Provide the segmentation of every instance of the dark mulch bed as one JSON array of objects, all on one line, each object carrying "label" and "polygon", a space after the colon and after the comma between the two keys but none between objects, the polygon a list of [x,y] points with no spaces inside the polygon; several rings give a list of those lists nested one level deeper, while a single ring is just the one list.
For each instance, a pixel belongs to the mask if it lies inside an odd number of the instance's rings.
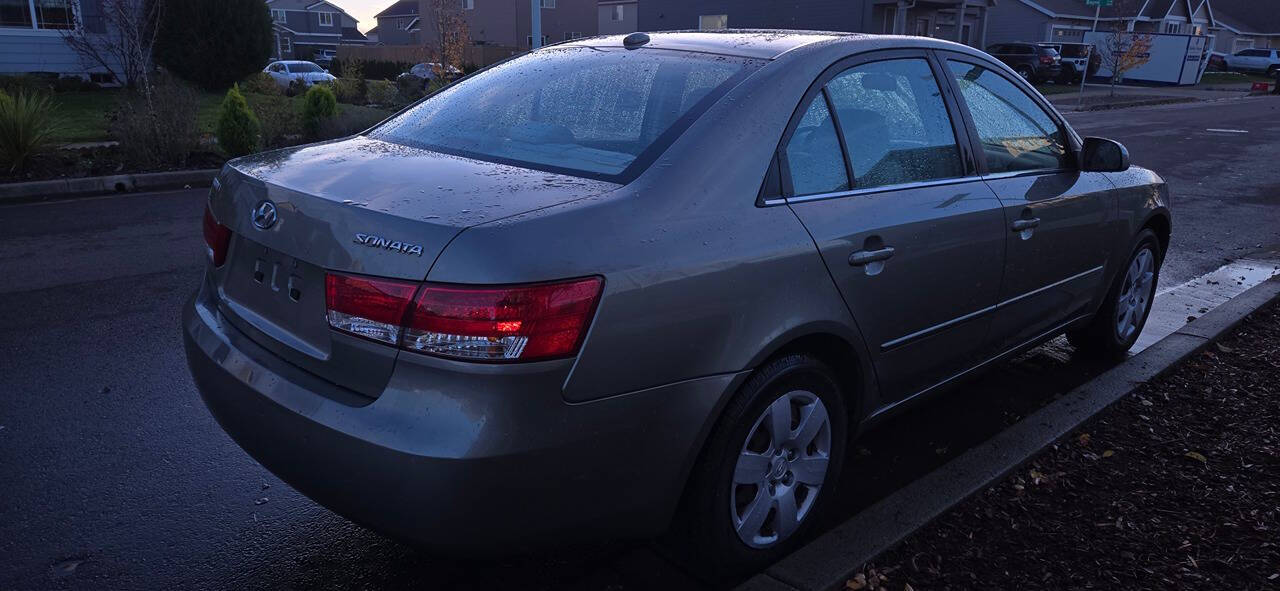
[{"label": "dark mulch bed", "polygon": [[1231,336],[1092,419],[1086,426],[1000,483],[961,504],[866,567],[849,588],[976,589],[1102,588],[1112,589],[1280,589],[1280,306],[1252,314]]},{"label": "dark mulch bed", "polygon": [[102,176],[180,170],[220,168],[227,159],[215,152],[202,151],[191,153],[183,167],[141,167],[127,165],[118,147],[97,147],[92,148],[70,150],[59,149],[39,157],[30,170],[20,174],[9,174],[7,168],[0,168],[0,183],[7,183]]}]

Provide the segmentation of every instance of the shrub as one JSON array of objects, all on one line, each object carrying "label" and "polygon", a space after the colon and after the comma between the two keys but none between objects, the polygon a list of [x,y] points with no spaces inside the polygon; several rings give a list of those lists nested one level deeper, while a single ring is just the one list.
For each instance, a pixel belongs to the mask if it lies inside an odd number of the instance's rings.
[{"label": "shrub", "polygon": [[424,87],[426,82],[423,78],[412,75],[407,75],[397,78],[396,83],[398,90],[400,100],[404,103],[412,102],[420,98],[424,95]]},{"label": "shrub", "polygon": [[269,149],[283,147],[293,144],[292,139],[301,134],[298,115],[294,105],[294,101],[284,96],[276,95],[274,96],[255,96],[251,102],[253,109],[260,124],[262,146]]},{"label": "shrub", "polygon": [[12,174],[27,170],[37,156],[54,145],[56,135],[60,127],[60,121],[57,116],[55,106],[48,95],[20,93],[12,97],[0,91],[0,163]]},{"label": "shrub", "polygon": [[221,91],[233,83],[262,68],[270,56],[274,39],[270,15],[262,0],[183,0],[165,3],[154,51],[156,61],[177,76],[209,90]]},{"label": "shrub", "polygon": [[338,78],[333,85],[333,89],[336,97],[339,102],[350,104],[365,104],[365,95],[367,87],[364,80],[360,79],[346,78]]},{"label": "shrub", "polygon": [[285,95],[291,97],[298,96],[306,93],[309,87],[305,81],[300,78],[295,78],[291,80],[287,89],[285,89]]},{"label": "shrub", "polygon": [[397,103],[397,98],[399,93],[396,85],[389,81],[381,80],[369,80],[368,85],[367,100],[371,103],[381,105],[389,105]]},{"label": "shrub", "polygon": [[48,77],[28,74],[21,75],[10,75],[0,76],[0,91],[7,93],[11,96],[16,96],[20,94],[34,94],[51,90],[53,85],[53,79]]},{"label": "shrub", "polygon": [[326,85],[312,85],[303,98],[302,117],[302,125],[307,135],[312,138],[319,138],[329,131],[338,113],[337,101],[333,92]]},{"label": "shrub", "polygon": [[112,134],[121,144],[121,153],[126,163],[141,168],[182,167],[198,144],[197,111],[197,93],[190,87],[174,80],[157,80],[149,94],[129,94],[122,99],[115,112],[111,128]]},{"label": "shrub", "polygon": [[256,152],[259,147],[260,124],[256,116],[250,109],[244,97],[240,92],[238,86],[233,86],[227,93],[221,106],[217,127],[217,138],[220,146],[229,156],[236,157]]},{"label": "shrub", "polygon": [[271,95],[281,95],[283,91],[275,80],[268,74],[264,72],[255,72],[244,79],[240,84],[241,89],[245,93]]},{"label": "shrub", "polygon": [[[383,60],[364,60],[352,59],[344,60],[334,59],[329,68],[334,75],[340,77],[363,78],[371,80],[383,80],[394,81],[400,74],[408,71],[413,64],[406,62]],[[352,66],[358,66],[360,70],[359,76],[352,70]]]}]

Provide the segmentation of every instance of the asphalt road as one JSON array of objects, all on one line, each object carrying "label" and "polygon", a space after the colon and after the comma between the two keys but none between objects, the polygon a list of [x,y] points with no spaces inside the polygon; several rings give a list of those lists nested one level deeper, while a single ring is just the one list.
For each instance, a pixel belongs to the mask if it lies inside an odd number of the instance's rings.
[{"label": "asphalt road", "polygon": [[[0,207],[0,400],[0,589],[296,588],[577,589],[693,588],[693,581],[643,544],[616,544],[537,557],[470,563],[424,555],[351,524],[302,497],[254,462],[223,433],[203,407],[187,373],[178,329],[180,305],[199,279],[203,257],[199,220],[205,191],[190,191]],[[1129,146],[1134,162],[1160,171],[1172,185],[1176,210],[1174,244],[1163,279],[1168,286],[1217,268],[1226,261],[1280,248],[1280,99],[1259,99],[1070,116],[1083,134],[1115,138]],[[854,512],[1025,415],[1039,404],[1104,369],[1075,361],[1051,345],[1021,357],[959,391],[873,431],[861,441],[846,483],[845,512]]]}]

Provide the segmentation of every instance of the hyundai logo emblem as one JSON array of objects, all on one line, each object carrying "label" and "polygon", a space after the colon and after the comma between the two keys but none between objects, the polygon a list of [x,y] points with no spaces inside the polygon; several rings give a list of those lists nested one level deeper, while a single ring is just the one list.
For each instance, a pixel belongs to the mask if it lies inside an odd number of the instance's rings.
[{"label": "hyundai logo emblem", "polygon": [[263,200],[256,205],[251,213],[252,221],[255,227],[265,230],[273,226],[276,222],[278,218],[277,209],[276,205],[270,200]]}]

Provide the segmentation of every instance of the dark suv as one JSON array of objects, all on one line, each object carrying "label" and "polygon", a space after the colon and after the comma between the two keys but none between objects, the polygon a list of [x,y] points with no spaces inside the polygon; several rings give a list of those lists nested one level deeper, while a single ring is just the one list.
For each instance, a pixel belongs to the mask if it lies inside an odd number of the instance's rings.
[{"label": "dark suv", "polygon": [[1058,51],[1050,47],[1041,46],[1034,43],[1008,43],[993,45],[988,48],[988,53],[1005,63],[1025,79],[1034,84],[1051,80],[1056,80],[1061,74],[1061,58]]},{"label": "dark suv", "polygon": [[1101,65],[1101,57],[1090,44],[1080,43],[1040,43],[1039,46],[1050,48],[1058,52],[1061,60],[1061,69],[1057,82],[1069,84],[1079,82],[1086,75],[1095,76]]}]

